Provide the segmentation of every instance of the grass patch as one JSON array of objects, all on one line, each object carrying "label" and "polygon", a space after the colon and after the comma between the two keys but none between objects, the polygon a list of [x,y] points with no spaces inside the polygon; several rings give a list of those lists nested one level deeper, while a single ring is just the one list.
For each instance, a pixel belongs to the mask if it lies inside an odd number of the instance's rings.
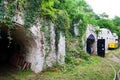
[{"label": "grass patch", "polygon": [[16,73],[18,74],[10,74],[5,78],[0,78],[0,80],[113,80],[114,76],[114,72],[111,66],[109,65],[111,64],[113,65],[116,71],[118,71],[120,67],[120,64],[108,59],[109,58],[113,57],[111,56],[113,55],[117,56],[119,59],[120,55],[120,49],[116,49],[116,50],[109,51],[106,55],[106,56],[107,57],[103,58],[96,56],[91,56],[89,60],[88,61],[83,59],[79,58],[74,59],[76,67],[75,65],[74,67],[71,65],[63,65],[55,66],[51,68],[49,68],[46,70],[38,74],[33,73],[30,69],[30,71],[22,71],[20,70]]},{"label": "grass patch", "polygon": [[[56,72],[49,72],[49,71],[41,73],[37,75],[35,75],[37,76],[32,78],[35,80],[113,80],[114,74],[114,72],[110,65],[106,62],[105,62],[104,58],[96,57],[98,56],[93,56],[92,58],[91,56],[91,60],[90,62],[86,61],[81,62],[80,64],[75,67],[70,71],[64,72],[60,71]],[[30,80],[29,78],[26,80]]]},{"label": "grass patch", "polygon": [[22,80],[26,79],[29,75],[33,73],[32,70],[25,71],[19,70],[18,70],[17,74],[11,74],[11,77],[12,75],[14,79],[18,80]]},{"label": "grass patch", "polygon": [[34,74],[33,73],[31,70],[25,71],[19,70],[14,73],[8,72],[7,75],[2,77],[0,75],[0,80],[26,80],[27,76],[28,78],[30,74]]}]

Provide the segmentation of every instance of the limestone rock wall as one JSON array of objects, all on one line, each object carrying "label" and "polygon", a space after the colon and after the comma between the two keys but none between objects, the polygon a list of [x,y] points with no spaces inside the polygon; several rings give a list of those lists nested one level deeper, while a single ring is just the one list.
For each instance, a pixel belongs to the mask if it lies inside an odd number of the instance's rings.
[{"label": "limestone rock wall", "polygon": [[65,47],[65,36],[62,35],[62,31],[60,34],[60,37],[58,47],[58,51],[57,60],[59,64],[64,64],[65,62],[65,52],[66,54]]},{"label": "limestone rock wall", "polygon": [[[51,22],[48,23],[46,20],[43,20],[42,17],[39,21],[38,19],[35,25],[34,25],[29,29],[30,33],[30,34],[27,35],[25,34],[22,34],[26,36],[22,38],[24,38],[23,41],[23,43],[21,38],[20,38],[21,40],[20,41],[22,42],[24,46],[25,52],[26,61],[31,63],[31,69],[36,73],[41,72],[44,68],[53,66],[58,61],[59,64],[64,64],[65,62],[65,36],[62,35],[62,33],[60,33],[60,37],[58,46],[55,46],[55,37],[56,37],[55,33],[54,24]],[[22,25],[22,26],[18,26],[22,28],[23,24],[24,26],[23,15],[24,14],[19,15],[19,14],[15,16],[14,21],[16,23]],[[58,51],[57,53],[56,51],[56,47],[58,47]],[[24,33],[25,33],[25,29],[23,27]],[[45,29],[43,31],[43,25]],[[58,56],[57,54],[58,53]]]}]

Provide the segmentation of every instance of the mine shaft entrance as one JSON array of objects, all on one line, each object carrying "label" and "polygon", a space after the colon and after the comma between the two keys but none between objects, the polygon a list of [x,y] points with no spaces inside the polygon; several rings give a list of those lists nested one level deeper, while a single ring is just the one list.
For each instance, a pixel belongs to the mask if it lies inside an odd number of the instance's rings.
[{"label": "mine shaft entrance", "polygon": [[87,49],[86,47],[87,52],[91,55],[93,54],[95,50],[94,51],[95,47],[94,49],[95,45],[94,47],[95,40],[95,36],[94,38],[93,34],[89,34],[91,35],[87,38]]},{"label": "mine shaft entrance", "polygon": [[[25,40],[25,37],[22,37],[26,35],[24,31],[19,29],[15,29],[10,31],[6,26],[2,25],[1,27],[0,25],[0,77],[3,76],[5,76],[10,73],[17,72],[18,69],[25,70],[30,69],[31,64],[26,62],[26,56],[25,43],[24,43],[27,38]],[[11,36],[12,37],[8,36],[9,34],[9,30],[11,33],[10,32]]]},{"label": "mine shaft entrance", "polygon": [[0,44],[0,76],[5,76],[9,73],[8,72],[14,71],[12,70],[16,71],[17,70],[15,66],[14,65],[13,66],[11,62],[12,60],[12,56],[15,54],[13,53],[18,53],[14,51],[17,51],[17,47],[16,49],[14,41],[11,41],[11,43],[9,46],[9,41],[6,34],[5,33],[1,33]]}]

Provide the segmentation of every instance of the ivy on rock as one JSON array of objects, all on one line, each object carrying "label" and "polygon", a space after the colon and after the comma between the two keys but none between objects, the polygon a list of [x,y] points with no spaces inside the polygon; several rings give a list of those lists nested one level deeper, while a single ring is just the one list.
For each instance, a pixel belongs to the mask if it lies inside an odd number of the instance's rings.
[{"label": "ivy on rock", "polygon": [[[60,36],[60,32],[62,32],[65,37],[66,35],[66,40],[67,48],[66,48],[69,53],[70,50],[69,43],[72,43],[73,38],[77,39],[78,43],[77,42],[79,48],[76,50],[82,49],[81,45],[82,45],[81,39],[86,29],[87,24],[90,23],[90,18],[92,13],[93,13],[91,9],[84,0],[1,0],[0,3],[0,24],[5,24],[8,28],[12,29],[14,24],[13,25],[13,20],[14,16],[18,14],[20,12],[21,14],[22,12],[24,16],[23,18],[24,22],[24,26],[26,29],[27,30],[35,24],[37,20],[40,20],[41,18],[46,21],[51,22],[56,26],[54,26],[55,30],[56,38],[55,37],[56,51],[58,47],[58,45],[57,47],[59,40]],[[76,37],[73,32],[74,26],[74,24],[78,24],[76,23],[80,24],[77,26],[79,30],[79,36]],[[42,30],[46,32],[45,28],[43,28],[47,26],[42,26]],[[49,36],[45,36],[48,38],[49,38]],[[92,19],[94,19],[93,17]]]}]

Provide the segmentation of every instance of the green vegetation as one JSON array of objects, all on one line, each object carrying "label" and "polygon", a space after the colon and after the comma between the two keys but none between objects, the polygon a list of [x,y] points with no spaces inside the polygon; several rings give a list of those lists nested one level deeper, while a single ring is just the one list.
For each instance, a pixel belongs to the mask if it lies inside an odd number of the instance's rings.
[{"label": "green vegetation", "polygon": [[[56,67],[49,69],[49,71],[45,72],[47,71],[40,73],[42,74],[37,74],[39,75],[35,76],[35,79],[45,80],[49,79],[50,80],[113,80],[114,76],[114,71],[111,66],[110,64],[112,64],[116,70],[117,71],[118,71],[120,66],[119,63],[117,63],[111,60],[105,60],[109,58],[109,55],[113,54],[111,53],[109,53],[108,55],[107,53],[107,58],[101,58],[96,56],[92,56],[90,59],[90,61],[88,61],[81,59],[77,59],[76,62],[77,60],[79,64],[75,66],[75,67],[70,70],[67,71],[66,68],[67,70],[69,66],[65,66],[65,65],[59,67],[60,69],[59,71],[58,67],[56,70]],[[117,52],[117,55],[119,55],[118,51],[117,50],[112,52],[114,53]],[[61,69],[62,67],[62,72],[60,71]],[[29,80],[29,78],[27,79]]]},{"label": "green vegetation", "polygon": [[[26,29],[27,32],[28,28],[32,27],[37,21],[38,20],[42,19],[46,21],[46,23],[50,23],[50,22],[54,23],[55,27],[56,40],[55,41],[56,46],[56,50],[58,50],[57,47],[60,36],[60,32],[61,32],[66,36],[67,52],[70,52],[70,47],[69,43],[72,43],[72,38],[76,38],[76,39],[78,46],[76,46],[77,49],[73,52],[76,52],[76,50],[82,51],[82,47],[81,40],[82,36],[84,33],[86,29],[87,24],[92,21],[90,20],[94,18],[91,17],[93,13],[92,9],[87,4],[84,0],[12,0],[4,1],[6,0],[1,0],[0,3],[0,11],[3,11],[1,12],[0,13],[0,24],[4,24],[5,25],[9,28],[10,28],[8,32],[9,32],[14,28],[13,19],[14,16],[22,12],[24,15],[23,19],[25,23],[24,26]],[[77,36],[75,36],[73,31],[74,29],[74,24],[78,24],[77,26],[79,30],[79,35]],[[49,29],[46,29],[46,24],[45,26],[43,22],[42,31],[46,32],[50,32]],[[46,38],[49,38],[51,36],[46,36]],[[7,35],[10,37],[11,37],[11,34]],[[50,39],[47,40],[49,40],[48,43],[50,43]],[[80,52],[81,54],[83,53],[81,52]],[[46,31],[47,30],[49,31]]]},{"label": "green vegetation", "polygon": [[[38,20],[42,19],[46,21],[46,23],[48,23],[52,22],[55,26],[54,25],[55,29],[56,39],[55,37],[56,50],[58,50],[58,47],[57,47],[60,36],[60,32],[62,32],[66,37],[66,52],[67,54],[65,58],[66,58],[66,65],[61,65],[60,68],[63,72],[60,71],[59,73],[53,72],[45,72],[42,74],[37,76],[36,79],[38,78],[43,79],[47,79],[49,78],[51,80],[62,79],[64,78],[65,80],[69,79],[70,80],[78,79],[90,80],[88,79],[94,80],[92,79],[99,80],[106,80],[106,79],[110,80],[113,76],[113,71],[109,65],[104,62],[104,59],[102,59],[98,57],[94,57],[90,58],[90,57],[87,53],[83,52],[82,39],[83,36],[85,32],[87,25],[90,24],[97,26],[98,26],[110,29],[112,32],[116,32],[120,37],[120,25],[119,20],[120,22],[120,17],[117,16],[113,19],[108,19],[108,15],[104,13],[99,15],[95,14],[92,9],[85,1],[86,0],[0,0],[0,24],[4,24],[5,25],[9,28],[8,35],[9,38],[12,39],[11,37],[10,30],[14,28],[13,25],[13,17],[19,13],[22,12],[24,13],[24,19],[23,19],[25,22],[24,26],[26,29],[26,30],[33,26],[37,21]],[[46,28],[46,24],[45,26],[43,22],[43,24],[41,30],[41,31],[46,32],[45,36],[48,41],[47,43],[50,47],[50,36],[47,34],[51,34],[50,33],[49,29]],[[79,35],[76,36],[74,33],[74,26],[76,23],[79,30]],[[51,48],[49,48],[45,50],[48,54]],[[100,30],[96,31],[99,32],[99,31]],[[46,57],[48,55],[47,53]],[[3,2],[6,1],[8,2]],[[107,74],[107,79],[106,77]],[[44,73],[44,77],[43,75]],[[104,75],[105,73],[105,77]]]},{"label": "green vegetation", "polygon": [[[16,74],[12,75],[14,74],[10,75],[12,76],[12,79],[21,80],[113,80],[114,76],[114,71],[111,66],[110,64],[112,64],[116,70],[117,72],[120,66],[119,63],[113,62],[115,61],[108,60],[106,61],[107,58],[110,58],[108,57],[106,58],[101,58],[97,56],[92,56],[90,59],[90,61],[88,61],[81,59],[77,59],[78,62],[79,60],[79,64],[75,66],[75,67],[70,70],[67,70],[69,66],[63,65],[61,65],[58,67],[59,66],[55,67],[57,66],[48,69],[38,74],[35,74],[30,71],[26,72],[20,71]],[[11,80],[10,76],[8,77],[7,77],[3,80],[9,80],[7,79]],[[111,53],[106,56],[109,56],[111,54],[113,53]],[[115,50],[114,52],[116,52]]]},{"label": "green vegetation", "polygon": [[32,70],[27,71],[23,71],[19,70],[18,72],[10,73],[5,77],[0,77],[0,80],[14,80],[12,79],[19,80],[113,80],[114,76],[114,71],[112,67],[111,68],[111,63],[114,68],[115,68],[116,72],[118,72],[120,65],[117,61],[112,60],[112,59],[115,55],[119,60],[120,58],[120,52],[119,54],[120,49],[116,49],[118,50],[110,51],[107,53],[105,58],[102,58],[95,55],[90,57],[88,61],[88,59],[85,60],[80,58],[72,59],[70,59],[75,61],[74,64],[75,66],[74,67],[70,65],[66,64],[62,65],[57,65],[53,67],[49,68],[45,70],[40,73],[36,74],[31,71]]},{"label": "green vegetation", "polygon": [[87,80],[95,80],[93,79],[98,80],[107,80],[105,79],[111,80],[113,79],[114,73],[111,67],[112,66],[107,65],[109,64],[104,63],[104,60],[98,57],[92,57],[91,60],[91,62],[82,61],[81,60],[80,65],[77,66],[70,71],[66,72],[57,72],[59,73],[53,72],[47,72],[43,73],[43,76],[36,76],[36,79],[40,79],[45,80],[45,79],[54,80],[84,80],[82,79]]},{"label": "green vegetation", "polygon": [[[114,32],[115,32],[119,35],[120,30],[119,27],[120,26],[119,23],[120,18],[116,16],[113,20],[108,19],[108,15],[105,13],[98,15],[94,13],[92,9],[85,1],[86,0],[12,0],[4,1],[6,0],[1,0],[0,3],[0,24],[4,24],[8,26],[6,27],[10,28],[9,30],[11,31],[11,28],[15,28],[12,26],[14,25],[12,21],[13,21],[13,17],[18,14],[18,13],[23,12],[24,14],[23,20],[25,21],[24,28],[25,26],[26,30],[34,25],[37,21],[38,20],[42,19],[49,23],[50,22],[54,23],[55,25],[56,41],[55,39],[56,45],[56,51],[57,49],[58,51],[57,46],[59,40],[60,34],[61,31],[66,37],[67,45],[67,52],[71,51],[70,50],[69,42],[70,43],[72,43],[72,40],[70,39],[74,38],[76,39],[75,42],[78,38],[78,43],[75,43],[79,45],[75,47],[78,49],[76,50],[81,49],[82,51],[82,43],[81,39],[83,35],[85,32],[87,25],[90,24],[102,27],[104,27],[108,28]],[[79,35],[77,36],[75,36],[74,31],[74,26],[76,23],[79,30]],[[43,27],[46,27],[44,24],[43,25]],[[10,35],[11,34],[7,35],[10,36]],[[46,28],[41,28],[44,29]]]},{"label": "green vegetation", "polygon": [[7,72],[5,75],[1,76],[0,75],[0,80],[22,80],[28,77],[29,77],[30,74],[32,74],[34,73],[30,70],[26,71],[18,70],[19,71],[14,70],[13,72],[11,71],[12,72]]}]

